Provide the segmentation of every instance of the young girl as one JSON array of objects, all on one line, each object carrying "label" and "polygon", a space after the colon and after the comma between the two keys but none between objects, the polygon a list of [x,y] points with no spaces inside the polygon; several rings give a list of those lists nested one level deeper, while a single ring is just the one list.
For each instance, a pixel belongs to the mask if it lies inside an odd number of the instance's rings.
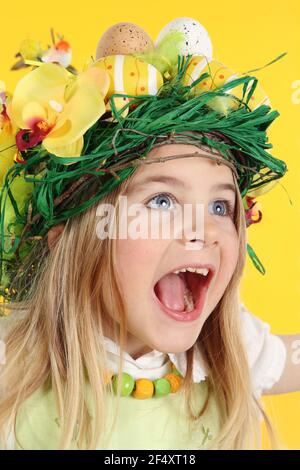
[{"label": "young girl", "polygon": [[[246,222],[256,215],[245,203],[245,195],[259,186],[265,187],[285,172],[284,164],[265,152],[265,129],[274,117],[266,106],[254,110],[239,108],[229,113],[226,87],[193,96],[181,84],[185,69],[179,69],[171,88],[163,87],[167,94],[143,96],[117,111],[111,98],[102,119],[97,118],[90,133],[85,132],[84,149],[76,158],[75,145],[69,144],[70,155],[59,149],[65,129],[63,122],[58,133],[44,135],[37,137],[37,129],[32,127],[23,141],[16,169],[25,168],[31,177],[38,175],[27,205],[23,206],[22,232],[11,224],[8,239],[13,232],[20,247],[26,233],[27,249],[7,257],[2,282],[13,272],[17,273],[6,293],[13,312],[4,335],[6,358],[1,371],[0,433],[3,446],[19,449],[202,449],[206,448],[229,449],[255,448],[259,446],[261,417],[265,418],[272,439],[272,429],[258,401],[261,392],[277,392],[299,389],[294,369],[286,359],[287,350],[282,339],[270,334],[268,327],[239,306],[238,288],[246,256]],[[66,88],[71,97],[85,81],[85,93],[99,91],[100,67],[92,66],[88,75],[79,77],[77,88]],[[18,99],[19,87],[12,100],[10,115],[22,130],[18,117],[38,108]],[[53,78],[55,70],[48,66],[35,69],[30,83],[36,87],[38,74]],[[14,199],[21,193],[6,176],[4,188],[9,182]],[[102,83],[99,103],[108,87]],[[200,203],[200,224],[194,211]],[[224,125],[219,133],[217,122]],[[219,108],[225,105],[225,115]]]}]

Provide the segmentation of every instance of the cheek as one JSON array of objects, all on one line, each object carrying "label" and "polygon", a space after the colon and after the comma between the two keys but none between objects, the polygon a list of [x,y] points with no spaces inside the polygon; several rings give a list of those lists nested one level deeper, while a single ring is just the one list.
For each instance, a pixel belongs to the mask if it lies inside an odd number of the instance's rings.
[{"label": "cheek", "polygon": [[127,295],[138,297],[144,294],[146,287],[151,285],[154,273],[158,266],[161,258],[162,248],[162,244],[158,240],[128,239],[117,240],[116,249],[116,266],[120,281],[124,291],[125,299],[126,300]]},{"label": "cheek", "polygon": [[239,254],[239,240],[238,235],[235,229],[234,230],[230,236],[228,236],[227,243],[226,242],[223,250],[224,254],[224,255],[227,261],[230,263],[232,272],[234,272],[238,260]]},{"label": "cheek", "polygon": [[239,240],[238,235],[234,226],[226,228],[228,229],[222,231],[222,236],[219,237],[220,247],[220,258],[219,271],[216,280],[215,286],[221,298],[226,288],[229,283],[236,268],[239,255]]},{"label": "cheek", "polygon": [[239,242],[238,237],[236,231],[229,236],[229,234],[224,235],[222,239],[222,243],[220,247],[220,260],[219,271],[215,280],[212,286],[211,295],[208,302],[208,311],[211,313],[221,299],[232,277],[236,267],[239,255]]},{"label": "cheek", "polygon": [[239,256],[239,239],[235,227],[233,227],[232,230],[224,234],[221,246],[221,257],[220,272],[222,279],[222,283],[225,289],[228,284],[236,268]]}]

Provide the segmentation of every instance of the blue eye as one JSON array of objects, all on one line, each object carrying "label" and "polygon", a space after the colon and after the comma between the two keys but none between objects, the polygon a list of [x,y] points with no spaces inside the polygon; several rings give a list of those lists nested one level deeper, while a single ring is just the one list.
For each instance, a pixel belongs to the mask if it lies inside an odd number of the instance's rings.
[{"label": "blue eye", "polygon": [[[171,208],[171,204],[173,204],[173,200],[171,196],[168,195],[163,193],[164,194],[159,194],[150,199],[145,206],[156,209],[160,209],[167,210]],[[156,201],[157,202],[152,205],[151,206],[152,201]]]},{"label": "blue eye", "polygon": [[214,215],[227,216],[233,216],[233,209],[231,205],[230,201],[218,200],[220,201],[214,201],[211,205],[212,212]]}]

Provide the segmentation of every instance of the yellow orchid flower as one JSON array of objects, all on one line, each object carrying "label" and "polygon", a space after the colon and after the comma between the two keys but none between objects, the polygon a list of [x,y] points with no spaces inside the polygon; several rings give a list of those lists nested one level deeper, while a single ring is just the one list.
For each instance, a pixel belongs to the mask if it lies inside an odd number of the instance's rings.
[{"label": "yellow orchid flower", "polygon": [[8,170],[14,163],[14,156],[16,152],[16,144],[15,137],[17,130],[13,124],[10,119],[10,115],[9,111],[10,105],[9,101],[11,98],[10,94],[5,91],[5,86],[4,82],[0,81],[0,189],[3,184],[4,177]]},{"label": "yellow orchid flower", "polygon": [[108,73],[101,69],[94,67],[89,68],[77,76],[73,75],[60,65],[52,63],[47,63],[40,66],[26,75],[17,85],[12,100],[11,109],[12,119],[21,130],[16,137],[17,146],[21,151],[35,146],[42,142],[43,147],[50,153],[60,157],[73,157],[80,156],[84,144],[83,135],[106,111],[104,98],[109,88],[110,81]]},{"label": "yellow orchid flower", "polygon": [[[261,185],[257,188],[252,189],[247,192],[247,195],[252,198],[256,198],[261,196],[265,194],[275,187],[278,183],[278,181],[276,180],[271,180],[271,181],[264,183],[266,184]],[[268,173],[270,169],[266,168],[265,169],[261,169],[259,173],[255,175],[252,181],[253,184],[260,180],[263,175]]]},{"label": "yellow orchid flower", "polygon": [[14,163],[14,156],[16,153],[15,139],[15,135],[11,131],[11,124],[1,124],[2,116],[0,113],[0,189],[3,183],[4,177],[8,170]]},{"label": "yellow orchid flower", "polygon": [[24,59],[29,59],[33,60],[41,57],[43,53],[43,50],[40,42],[30,38],[25,38],[20,45],[19,52],[23,58]]},{"label": "yellow orchid flower", "polygon": [[[6,92],[2,82],[0,84],[1,88],[0,93],[0,191],[2,192],[8,170],[13,166],[15,161],[22,161],[19,156],[16,146],[16,134],[18,130],[10,118],[11,116],[11,95]],[[33,188],[33,184],[25,181],[22,176],[18,175],[14,179],[9,186],[10,191],[12,194],[14,199],[18,206],[18,211],[22,214],[26,200],[32,192]],[[10,248],[11,236],[8,227],[10,223],[14,221],[16,217],[14,208],[5,191],[3,196],[7,200],[5,208],[4,225],[4,235],[6,238],[4,246]],[[21,225],[20,226],[15,227],[15,234],[19,235],[22,229]],[[4,209],[4,200],[2,200],[2,205],[0,208],[0,214]]]}]

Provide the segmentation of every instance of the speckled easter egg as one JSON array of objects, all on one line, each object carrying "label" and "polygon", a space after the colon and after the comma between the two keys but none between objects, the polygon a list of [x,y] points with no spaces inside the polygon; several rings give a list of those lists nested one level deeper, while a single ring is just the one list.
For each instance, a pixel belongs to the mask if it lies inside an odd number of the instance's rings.
[{"label": "speckled easter egg", "polygon": [[[210,75],[195,85],[195,91],[198,93],[209,92],[229,83],[242,76],[240,72],[235,72],[231,69],[220,62],[213,59],[208,61],[204,56],[193,56],[192,60],[190,61],[183,78],[183,82],[185,85],[189,85],[200,77],[203,73],[207,73]],[[258,83],[249,101],[248,105],[251,110],[253,110],[262,105],[270,105],[270,100],[261,86]],[[243,93],[244,84],[240,84],[227,89],[225,93],[229,95],[232,94],[241,100],[246,98]],[[239,102],[229,98],[226,104],[235,109],[239,106]],[[248,93],[253,83],[249,82],[246,92]]]},{"label": "speckled easter egg", "polygon": [[154,49],[154,45],[152,40],[148,34],[140,27],[134,23],[122,22],[114,25],[107,30],[102,36],[98,43],[96,53],[96,59],[107,56],[120,54],[125,55],[136,53],[143,53]]},{"label": "speckled easter egg", "polygon": [[199,55],[206,56],[210,60],[212,57],[212,45],[211,40],[205,28],[196,20],[192,18],[186,17],[180,17],[175,19],[166,25],[160,32],[155,43],[155,46],[158,46],[162,39],[171,31],[178,31],[184,34],[185,40],[182,44],[180,50],[180,54],[186,56],[190,54],[195,55]]}]

